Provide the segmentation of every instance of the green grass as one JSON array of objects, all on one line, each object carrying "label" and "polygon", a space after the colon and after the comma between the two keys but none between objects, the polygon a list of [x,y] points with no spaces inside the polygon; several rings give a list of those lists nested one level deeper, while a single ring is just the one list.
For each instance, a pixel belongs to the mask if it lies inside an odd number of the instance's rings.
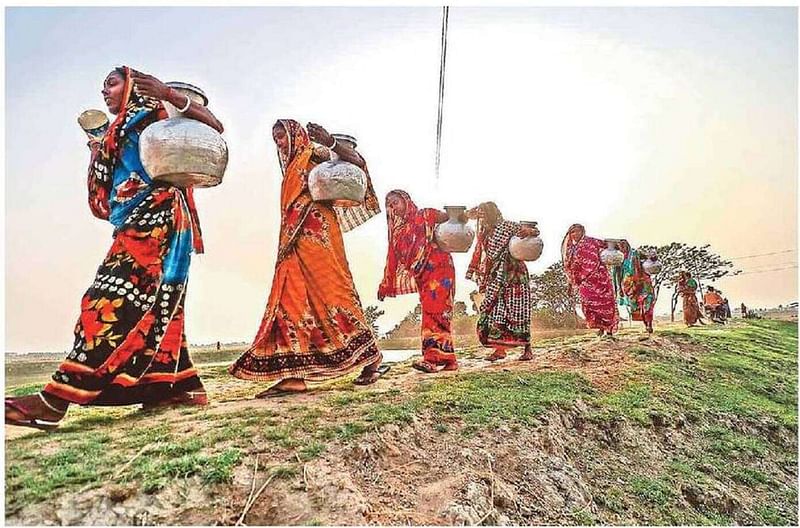
[{"label": "green grass", "polygon": [[308,461],[318,457],[326,450],[326,445],[319,441],[315,440],[311,440],[299,450],[298,455],[302,461]]},{"label": "green grass", "polygon": [[642,371],[630,373],[628,383],[617,391],[600,396],[595,402],[601,417],[624,416],[645,426],[653,415],[661,415],[669,419],[681,414],[694,418],[719,418],[727,415],[752,420],[767,417],[786,428],[796,428],[797,424],[797,325],[773,321],[759,321],[739,327],[722,329],[706,328],[664,331],[662,335],[705,349],[694,362],[680,356],[670,356],[661,351],[655,353],[649,348],[638,347],[633,350],[636,358],[644,367]]},{"label": "green grass", "polygon": [[154,493],[176,478],[186,478],[198,474],[206,484],[231,482],[233,468],[241,461],[241,452],[237,449],[228,449],[221,453],[210,455],[199,453],[195,451],[185,451],[178,456],[172,456],[173,453],[182,452],[169,450],[165,453],[158,451],[154,451],[134,462],[131,472],[123,479],[141,481],[144,493]]},{"label": "green grass", "polygon": [[[51,496],[53,492],[93,482],[108,476],[113,468],[114,463],[120,460],[109,447],[110,437],[104,433],[88,433],[76,441],[70,441],[59,444],[59,448],[51,454],[32,457],[21,456],[22,446],[11,447],[7,452],[6,481],[6,510],[14,511],[26,504],[39,502]],[[101,457],[109,464],[104,466],[96,463]]]},{"label": "green grass", "polygon": [[533,424],[536,418],[552,406],[566,406],[588,393],[589,389],[584,379],[577,375],[568,373],[552,373],[502,372],[498,373],[475,373],[463,374],[444,380],[438,380],[422,386],[412,402],[415,407],[428,409],[441,419],[453,418],[462,420],[469,427],[487,427],[507,423]]},{"label": "green grass", "polygon": [[765,525],[773,525],[773,526],[786,524],[785,518],[773,507],[769,505],[766,505],[757,507],[756,512],[759,516]]},{"label": "green grass", "polygon": [[[596,390],[579,374],[565,372],[477,371],[444,377],[428,376],[412,391],[354,389],[349,378],[337,380],[318,390],[323,397],[314,405],[277,406],[274,410],[255,407],[221,415],[201,409],[176,414],[173,422],[154,422],[152,416],[125,409],[75,409],[66,425],[50,435],[38,434],[7,442],[6,510],[57,498],[61,493],[107,481],[142,448],[146,450],[119,478],[153,494],[177,479],[196,478],[209,485],[230,483],[234,468],[244,460],[243,452],[257,445],[280,463],[269,471],[276,478],[295,478],[303,464],[386,425],[425,424],[433,440],[450,441],[440,435],[458,433],[470,435],[504,426],[523,436],[539,425],[539,416],[553,408],[571,406],[579,397],[589,406],[590,427],[603,428],[622,419],[657,443],[665,433],[676,433],[682,440],[673,446],[662,446],[664,461],[659,466],[636,458],[615,465],[611,459],[600,468],[604,485],[594,488],[596,510],[566,512],[576,524],[602,524],[637,521],[655,524],[728,524],[742,519],[719,512],[688,508],[680,490],[687,484],[706,487],[716,480],[744,495],[755,495],[757,505],[751,512],[764,523],[791,524],[798,519],[785,508],[797,501],[797,488],[779,467],[797,465],[795,448],[772,440],[766,433],[780,427],[785,436],[797,436],[797,325],[769,321],[760,321],[737,326],[658,331],[661,336],[686,345],[678,354],[674,348],[638,344],[627,349],[636,364],[610,393]],[[581,464],[630,446],[607,446],[587,435]],[[574,355],[591,359],[584,337],[569,338]],[[210,369],[209,381],[220,385],[229,379],[224,367]],[[653,428],[656,421],[666,427]]]},{"label": "green grass", "polygon": [[767,444],[758,437],[745,435],[731,430],[722,426],[708,426],[701,430],[701,432],[706,441],[706,445],[711,452],[727,458],[741,458],[745,457],[750,458],[754,457],[761,458],[767,453],[769,448]]},{"label": "green grass", "polygon": [[710,328],[692,329],[682,332],[669,332],[673,336],[679,336],[690,343],[702,346],[711,352],[700,356],[697,364],[688,364],[678,357],[652,365],[650,371],[655,380],[665,385],[671,385],[672,391],[664,391],[664,397],[672,405],[687,407],[697,413],[705,415],[717,415],[728,414],[744,418],[769,417],[785,427],[797,428],[797,324],[764,320],[753,322],[741,327],[724,329]]},{"label": "green grass", "polygon": [[11,388],[8,392],[8,395],[17,397],[20,396],[24,396],[39,393],[42,389],[42,383],[31,383]]},{"label": "green grass", "polygon": [[781,473],[774,464],[796,465],[795,447],[771,442],[764,424],[785,428],[795,439],[797,432],[797,328],[796,324],[773,321],[759,321],[733,327],[713,327],[664,331],[659,333],[685,345],[682,354],[677,354],[666,348],[636,347],[629,350],[641,367],[629,371],[623,384],[616,391],[587,397],[594,420],[605,421],[624,417],[640,427],[651,427],[655,417],[661,417],[668,427],[685,418],[694,425],[693,432],[679,448],[664,470],[651,469],[650,474],[627,478],[627,468],[615,468],[616,478],[628,481],[623,489],[612,488],[598,501],[610,512],[617,514],[636,512],[633,517],[654,524],[696,524],[709,525],[730,524],[733,520],[722,511],[686,510],[679,491],[684,483],[706,488],[713,479],[727,487],[738,486],[739,493],[758,496],[761,504],[758,514],[764,523],[795,524],[796,516],[781,515],[786,504],[795,504],[785,494],[796,496],[796,483]]},{"label": "green grass", "polygon": [[659,479],[653,479],[646,477],[633,477],[630,482],[630,488],[633,494],[648,503],[660,506],[664,506],[674,498],[675,493],[671,486],[663,480]]},{"label": "green grass", "polygon": [[262,436],[267,440],[275,443],[282,448],[289,449],[296,447],[298,444],[298,440],[293,435],[293,428],[286,426],[278,426],[274,427],[270,427],[262,432]]}]

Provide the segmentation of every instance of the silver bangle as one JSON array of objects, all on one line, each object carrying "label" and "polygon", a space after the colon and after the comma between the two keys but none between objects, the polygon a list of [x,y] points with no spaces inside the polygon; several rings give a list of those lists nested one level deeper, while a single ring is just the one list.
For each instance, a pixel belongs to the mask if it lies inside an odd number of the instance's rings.
[{"label": "silver bangle", "polygon": [[186,104],[183,109],[178,109],[178,112],[182,114],[188,110],[191,104],[191,98],[187,95],[186,94],[187,100]]},{"label": "silver bangle", "polygon": [[335,137],[332,137],[333,140],[334,138],[334,143],[330,146],[326,148],[329,148],[331,150],[335,148],[337,144],[337,141]]}]

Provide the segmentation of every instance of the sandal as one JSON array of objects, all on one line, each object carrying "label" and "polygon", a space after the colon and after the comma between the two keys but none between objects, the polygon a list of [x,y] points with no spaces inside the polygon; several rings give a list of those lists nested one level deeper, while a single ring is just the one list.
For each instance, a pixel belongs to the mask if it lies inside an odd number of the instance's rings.
[{"label": "sandal", "polygon": [[439,370],[431,363],[425,360],[418,360],[412,363],[412,367],[417,370],[427,373],[435,373]]},{"label": "sandal", "polygon": [[49,404],[39,392],[39,396],[47,407],[62,414],[57,421],[44,420],[35,416],[33,412],[21,403],[15,398],[5,400],[6,409],[10,408],[23,416],[21,420],[10,418],[7,415],[5,421],[6,424],[33,428],[48,431],[56,429],[66,413],[66,411],[62,411]]},{"label": "sandal", "polygon": [[369,385],[374,383],[390,370],[391,367],[387,365],[381,365],[374,370],[370,372],[366,375],[363,373],[356,378],[353,383],[356,385]]}]

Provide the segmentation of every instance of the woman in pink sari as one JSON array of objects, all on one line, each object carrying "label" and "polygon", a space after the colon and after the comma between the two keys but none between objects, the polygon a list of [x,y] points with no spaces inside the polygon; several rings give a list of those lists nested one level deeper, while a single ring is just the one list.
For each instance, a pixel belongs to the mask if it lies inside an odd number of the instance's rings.
[{"label": "woman in pink sari", "polygon": [[572,289],[577,286],[587,327],[597,329],[600,336],[605,335],[611,336],[618,326],[619,320],[614,289],[608,269],[600,260],[600,253],[606,246],[602,240],[586,236],[584,227],[580,224],[573,224],[569,229],[562,243],[562,256],[564,269]]}]

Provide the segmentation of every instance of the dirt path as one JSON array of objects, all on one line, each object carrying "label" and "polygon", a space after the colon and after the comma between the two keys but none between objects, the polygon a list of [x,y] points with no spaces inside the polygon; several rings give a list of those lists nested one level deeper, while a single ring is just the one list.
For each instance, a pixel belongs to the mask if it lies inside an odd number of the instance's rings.
[{"label": "dirt path", "polygon": [[[712,511],[743,524],[764,522],[751,490],[709,476],[667,492],[660,482],[680,453],[694,453],[703,424],[689,424],[683,416],[644,426],[618,417],[604,422],[579,398],[562,407],[551,407],[523,424],[501,422],[466,434],[456,411],[446,421],[424,410],[398,420],[365,421],[365,414],[407,412],[402,403],[429,381],[462,383],[476,373],[577,373],[591,385],[594,394],[611,393],[625,387],[631,377],[644,368],[641,356],[664,355],[690,365],[708,351],[684,337],[667,334],[645,339],[639,331],[626,330],[614,341],[577,336],[545,340],[535,345],[533,361],[517,361],[519,351],[511,351],[508,359],[489,364],[487,348],[460,351],[460,371],[429,375],[413,370],[408,362],[393,365],[391,371],[373,387],[354,387],[348,378],[321,384],[304,394],[263,400],[252,399],[266,385],[233,380],[219,364],[202,372],[212,401],[205,410],[169,409],[148,415],[126,409],[117,420],[87,426],[87,433],[111,434],[110,448],[134,433],[124,416],[135,416],[136,431],[157,430],[167,424],[176,450],[217,430],[220,439],[206,442],[198,453],[215,452],[234,445],[243,456],[226,483],[207,484],[198,473],[171,476],[157,492],[144,492],[139,482],[111,478],[17,508],[5,520],[13,524],[235,524],[247,508],[248,500],[266,481],[264,491],[253,503],[244,519],[246,525],[381,524],[473,525],[618,523],[623,524],[726,524],[705,514]],[[780,469],[777,457],[766,457],[760,468],[778,482],[793,482],[797,469]],[[6,443],[29,436],[39,450],[47,450],[46,435],[21,428],[6,426]],[[686,517],[656,518],[665,500],[675,501],[675,512],[687,510]],[[65,428],[87,418],[76,413],[65,421]],[[796,437],[785,436],[779,441],[796,448]],[[125,452],[123,460],[132,460],[140,447]],[[300,454],[318,444],[321,450],[313,455]],[[641,482],[627,480],[632,473],[643,476]],[[641,499],[630,495],[640,486]]]},{"label": "dirt path", "polygon": [[[491,363],[482,358],[491,354],[491,349],[473,348],[467,351],[467,356],[460,359],[460,369],[455,372],[440,372],[434,375],[421,373],[410,368],[408,362],[393,365],[389,375],[371,387],[355,387],[356,392],[397,389],[403,391],[410,391],[424,380],[452,377],[460,374],[474,372],[520,371],[524,372],[553,371],[574,372],[582,375],[595,387],[606,390],[614,387],[623,373],[630,370],[634,363],[627,349],[645,344],[652,346],[665,346],[666,340],[656,337],[643,341],[641,333],[625,331],[614,341],[602,339],[586,340],[562,339],[560,343],[534,348],[534,359],[530,361],[517,361],[520,350],[511,350],[507,359]],[[275,409],[287,404],[298,405],[311,405],[330,395],[333,388],[330,383],[312,385],[310,392],[298,395],[267,399],[242,398],[228,399],[226,394],[222,399],[214,398],[215,392],[220,392],[213,384],[208,388],[212,398],[208,409],[211,414],[218,415],[249,409]],[[27,428],[5,425],[6,440],[37,433]],[[152,418],[153,423],[174,418],[180,415],[181,409],[165,410]],[[263,389],[263,385],[255,383],[251,386],[254,394]],[[203,367],[220,366],[224,363],[213,363]],[[463,356],[465,351],[460,351],[459,355]]]}]

